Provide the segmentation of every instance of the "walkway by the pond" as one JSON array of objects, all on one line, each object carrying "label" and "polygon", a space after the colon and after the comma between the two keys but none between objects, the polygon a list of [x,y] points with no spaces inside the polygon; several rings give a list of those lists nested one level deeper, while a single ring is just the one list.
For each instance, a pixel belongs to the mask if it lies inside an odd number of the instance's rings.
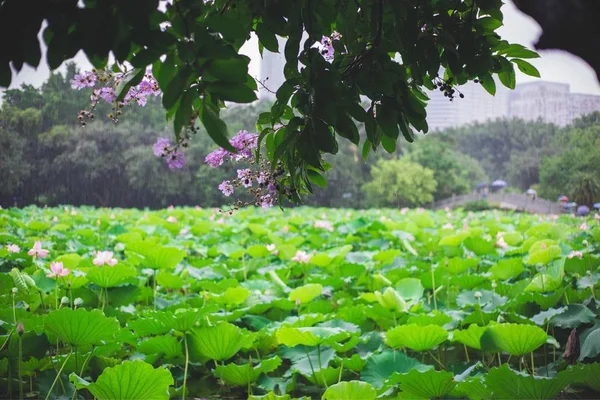
[{"label": "walkway by the pond", "polygon": [[520,194],[500,193],[493,193],[489,194],[485,197],[479,193],[472,193],[464,195],[455,196],[433,203],[431,208],[436,209],[459,207],[471,202],[480,201],[484,200],[490,204],[500,208],[533,213],[546,214],[560,214],[560,203],[552,201],[538,198],[534,199],[528,196]]}]

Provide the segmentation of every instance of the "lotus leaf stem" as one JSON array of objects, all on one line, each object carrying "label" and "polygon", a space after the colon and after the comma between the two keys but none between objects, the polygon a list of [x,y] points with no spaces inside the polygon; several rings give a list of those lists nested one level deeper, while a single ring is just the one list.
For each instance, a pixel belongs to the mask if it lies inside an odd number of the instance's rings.
[{"label": "lotus leaf stem", "polygon": [[71,349],[69,353],[65,359],[61,367],[57,373],[56,377],[53,382],[44,400],[48,400],[63,370],[68,360],[74,351]]}]

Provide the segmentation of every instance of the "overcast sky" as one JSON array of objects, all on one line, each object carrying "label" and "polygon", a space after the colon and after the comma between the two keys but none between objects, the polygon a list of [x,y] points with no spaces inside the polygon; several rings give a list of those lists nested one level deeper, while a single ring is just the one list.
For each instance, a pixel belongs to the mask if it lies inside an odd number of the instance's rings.
[{"label": "overcast sky", "polygon": [[[600,86],[597,80],[593,69],[577,57],[563,51],[540,51],[541,58],[530,61],[540,71],[542,80],[569,83],[572,92],[583,93],[600,94]],[[503,8],[504,16],[504,26],[499,29],[499,33],[502,37],[510,42],[521,44],[531,48],[541,33],[541,29],[534,20],[523,14],[509,0]],[[36,70],[26,65],[12,82],[11,87],[20,86],[23,82],[38,86],[46,80],[49,75],[48,67],[44,61]],[[253,39],[242,49],[244,53],[251,57],[250,74],[255,77],[259,77],[260,59],[258,52],[256,39]],[[82,69],[90,69],[91,66],[84,55],[80,53],[75,59]],[[517,83],[531,81],[536,79],[524,75],[518,72]]]}]

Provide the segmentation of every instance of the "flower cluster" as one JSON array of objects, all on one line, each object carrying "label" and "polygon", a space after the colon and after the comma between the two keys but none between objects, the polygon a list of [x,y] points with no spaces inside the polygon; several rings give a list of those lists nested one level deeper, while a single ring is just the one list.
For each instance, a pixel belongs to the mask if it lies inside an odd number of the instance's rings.
[{"label": "flower cluster", "polygon": [[[146,105],[148,96],[157,96],[161,94],[159,87],[157,82],[150,72],[146,72],[142,80],[138,85],[130,87],[122,101],[117,102],[117,94],[115,89],[123,79],[124,73],[116,73],[105,70],[95,70],[76,75],[71,82],[72,88],[80,90],[86,88],[94,88],[90,98],[91,102],[91,106],[89,110],[81,110],[78,116],[80,123],[85,127],[87,119],[94,119],[94,110],[101,99],[107,103],[113,104],[112,111],[108,116],[113,122],[118,122],[123,107],[135,103],[142,107]],[[98,83],[100,87],[96,87]]]},{"label": "flower cluster", "polygon": [[185,158],[184,153],[179,150],[181,144],[178,144],[172,147],[168,138],[159,137],[153,146],[153,152],[156,157],[164,158],[168,165],[172,169],[178,169],[182,168],[185,164]]},{"label": "flower cluster", "polygon": [[[270,171],[269,165],[265,162],[261,162],[259,171],[254,171],[248,168],[242,169],[237,169],[237,177],[224,181],[219,184],[218,189],[227,197],[233,195],[237,187],[242,187],[248,190],[254,199],[253,204],[264,208],[268,208],[273,206],[277,200],[278,196],[279,188],[275,175],[282,172],[278,170],[273,175]],[[230,140],[230,144],[238,151],[233,153],[223,148],[220,148],[208,154],[205,158],[205,163],[214,168],[221,166],[226,161],[236,162],[243,161],[254,162],[253,150],[257,148],[258,135],[254,133],[250,133],[245,130],[241,130]],[[251,204],[238,201],[234,208]]]},{"label": "flower cluster", "polygon": [[340,40],[341,36],[338,32],[334,31],[331,36],[323,36],[320,45],[320,51],[326,61],[331,62],[333,61],[335,51],[333,45],[333,40]]}]

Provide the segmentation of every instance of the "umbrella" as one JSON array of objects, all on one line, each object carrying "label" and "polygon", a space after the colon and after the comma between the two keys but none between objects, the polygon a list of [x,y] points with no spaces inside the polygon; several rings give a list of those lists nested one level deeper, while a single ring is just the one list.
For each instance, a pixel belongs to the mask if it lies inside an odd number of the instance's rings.
[{"label": "umbrella", "polygon": [[481,189],[486,187],[489,185],[486,183],[481,183],[477,185],[477,189]]},{"label": "umbrella", "polygon": [[563,195],[561,196],[559,196],[558,201],[561,202],[568,202],[568,197]]},{"label": "umbrella", "polygon": [[600,203],[594,203],[593,208],[596,209],[600,209]]},{"label": "umbrella", "polygon": [[506,187],[508,186],[506,182],[502,180],[497,180],[493,182],[492,182],[491,186],[494,187]]},{"label": "umbrella", "polygon": [[531,195],[535,195],[537,194],[536,190],[532,189],[528,189],[526,192],[526,194]]},{"label": "umbrella", "polygon": [[577,208],[577,215],[580,216],[584,216],[588,215],[590,211],[589,207],[585,206],[586,205],[582,205]]}]

